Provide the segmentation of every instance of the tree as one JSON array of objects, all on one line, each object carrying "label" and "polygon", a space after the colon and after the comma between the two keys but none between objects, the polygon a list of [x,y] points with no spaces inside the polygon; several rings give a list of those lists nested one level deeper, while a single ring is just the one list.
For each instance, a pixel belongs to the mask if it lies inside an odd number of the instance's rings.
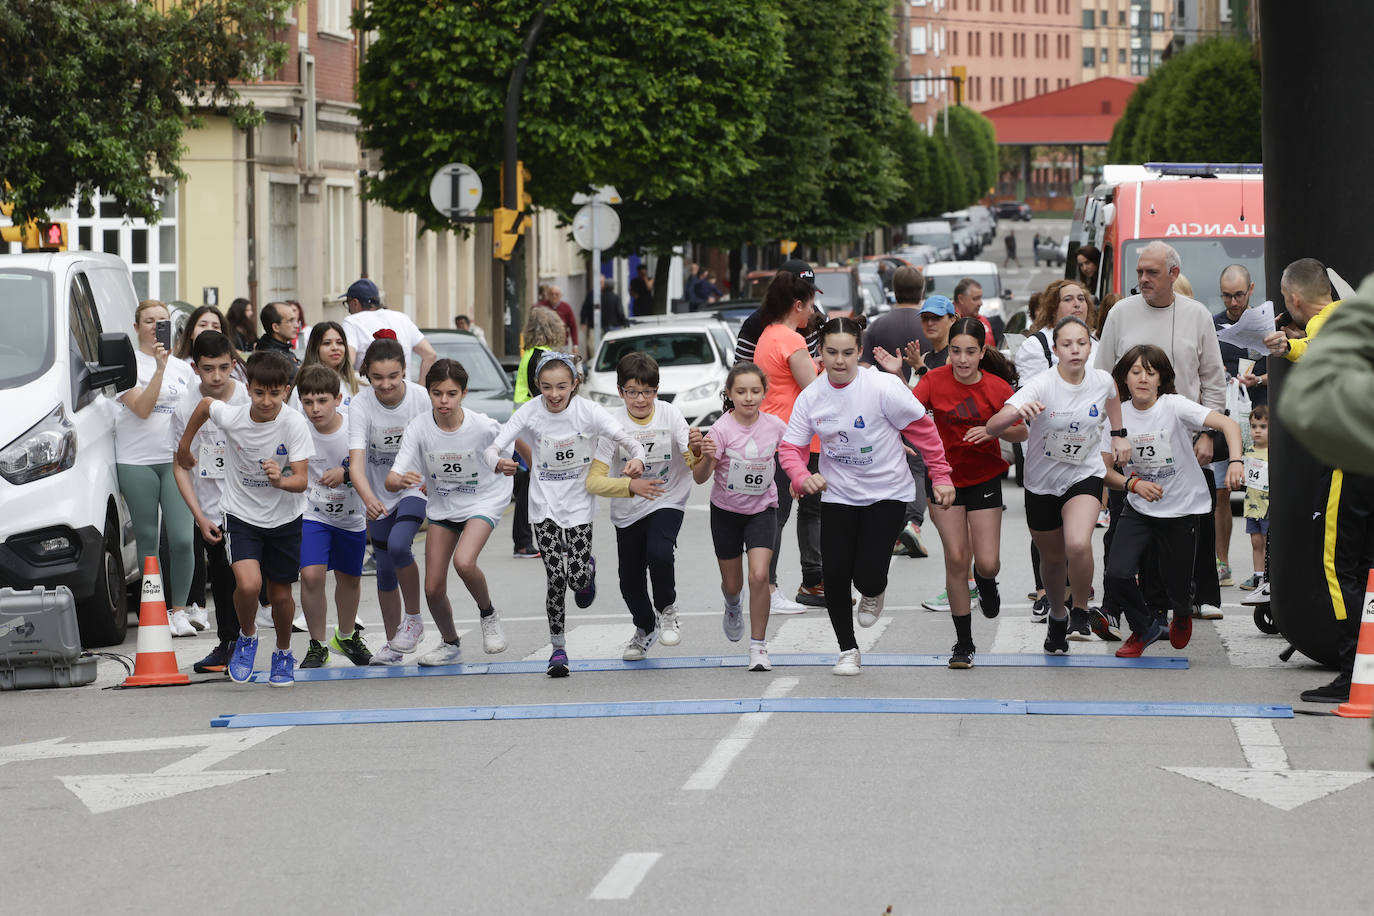
[{"label": "tree", "polygon": [[952,106],[949,111],[949,146],[955,157],[960,162],[965,175],[966,187],[961,200],[955,203],[955,208],[964,207],[981,198],[995,186],[998,175],[998,154],[994,127],[991,121],[979,113],[962,106]]},{"label": "tree", "polygon": [[171,6],[163,13],[154,4],[119,0],[8,0],[0,5],[0,176],[9,186],[0,197],[13,204],[16,224],[68,205],[73,197],[88,201],[97,188],[127,214],[154,222],[158,217],[159,178],[186,179],[178,164],[184,131],[197,125],[196,108],[217,105],[242,124],[261,116],[240,100],[230,83],[279,67],[285,59],[286,46],[274,39],[290,3],[285,0],[212,0]]}]

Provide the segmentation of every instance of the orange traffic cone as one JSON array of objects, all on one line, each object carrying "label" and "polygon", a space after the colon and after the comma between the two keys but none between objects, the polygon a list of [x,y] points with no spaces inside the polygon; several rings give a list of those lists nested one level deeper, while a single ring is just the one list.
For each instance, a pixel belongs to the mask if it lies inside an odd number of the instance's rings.
[{"label": "orange traffic cone", "polygon": [[121,685],[127,687],[177,685],[190,684],[189,676],[179,672],[175,654],[173,650],[168,617],[158,565],[157,557],[145,557],[142,585],[135,672]]},{"label": "orange traffic cone", "polygon": [[1374,570],[1370,570],[1368,577],[1357,647],[1357,654],[1353,668],[1351,690],[1349,700],[1337,707],[1336,714],[1344,717],[1369,719],[1374,713]]}]

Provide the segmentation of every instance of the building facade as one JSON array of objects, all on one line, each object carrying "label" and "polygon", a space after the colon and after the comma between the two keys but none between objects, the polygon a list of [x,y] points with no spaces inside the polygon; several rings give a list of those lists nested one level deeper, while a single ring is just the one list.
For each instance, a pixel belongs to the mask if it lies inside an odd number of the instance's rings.
[{"label": "building facade", "polygon": [[1175,22],[1179,9],[1189,2],[1195,7],[1206,2],[1214,6],[1221,0],[1079,0],[1080,7],[1078,27],[1081,35],[1081,81],[1085,82],[1102,77],[1146,77],[1161,65],[1175,37]]}]

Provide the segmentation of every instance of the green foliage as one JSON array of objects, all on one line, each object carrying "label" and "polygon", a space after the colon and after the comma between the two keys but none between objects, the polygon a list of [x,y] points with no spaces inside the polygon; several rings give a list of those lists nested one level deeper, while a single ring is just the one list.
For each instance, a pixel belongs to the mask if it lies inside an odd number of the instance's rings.
[{"label": "green foliage", "polygon": [[888,145],[895,151],[899,162],[903,189],[889,204],[884,213],[884,222],[889,225],[900,225],[922,216],[932,179],[933,160],[932,141],[911,117],[900,117],[894,126]]},{"label": "green foliage", "polygon": [[990,120],[971,109],[960,106],[951,106],[949,113],[949,127],[948,146],[964,172],[965,185],[952,208],[961,208],[989,193],[997,182],[998,156],[994,128]]},{"label": "green foliage", "polygon": [[274,39],[289,4],[283,0],[205,0],[160,11],[152,4],[123,0],[3,0],[0,4],[0,137],[0,177],[10,185],[0,196],[14,204],[13,220],[20,223],[67,205],[74,195],[87,201],[98,187],[126,214],[154,221],[158,218],[159,176],[181,181],[186,177],[178,165],[184,131],[195,124],[194,108],[218,105],[242,123],[256,115],[235,93],[230,83],[282,65],[287,47]]}]

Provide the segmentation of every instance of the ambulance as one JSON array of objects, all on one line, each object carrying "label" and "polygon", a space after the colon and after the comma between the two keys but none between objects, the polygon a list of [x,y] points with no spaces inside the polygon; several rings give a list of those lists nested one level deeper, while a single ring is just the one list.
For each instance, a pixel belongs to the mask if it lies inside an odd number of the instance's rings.
[{"label": "ambulance", "polygon": [[1101,267],[1090,291],[1098,301],[1109,292],[1123,297],[1137,293],[1136,266],[1139,251],[1152,241],[1163,241],[1178,250],[1182,274],[1189,279],[1195,297],[1215,313],[1222,309],[1218,282],[1223,269],[1233,263],[1247,267],[1256,286],[1250,301],[1255,305],[1269,298],[1265,289],[1263,188],[1262,167],[1257,164],[1146,163],[1145,165],[1105,165],[1102,183],[1077,201],[1064,276],[1077,278],[1077,248],[1091,244],[1102,253]]}]

